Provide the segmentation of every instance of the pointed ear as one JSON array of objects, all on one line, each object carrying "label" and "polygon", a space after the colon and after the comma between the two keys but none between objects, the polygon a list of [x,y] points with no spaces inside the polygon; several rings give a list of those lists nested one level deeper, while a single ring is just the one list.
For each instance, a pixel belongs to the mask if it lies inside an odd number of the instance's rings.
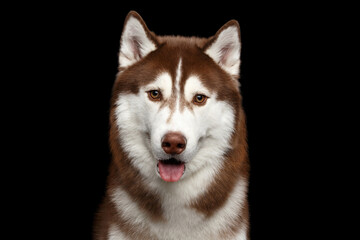
[{"label": "pointed ear", "polygon": [[150,32],[145,23],[139,14],[134,11],[130,11],[125,20],[124,26],[121,38],[120,46],[119,61],[120,68],[125,68],[135,63],[148,54],[156,49],[158,45],[155,35],[151,32]]},{"label": "pointed ear", "polygon": [[226,71],[234,77],[237,78],[239,77],[240,67],[240,53],[241,47],[240,34],[240,30],[239,23],[235,20],[231,20],[224,25],[215,35],[216,36],[211,37],[204,47],[204,51],[218,64]]}]

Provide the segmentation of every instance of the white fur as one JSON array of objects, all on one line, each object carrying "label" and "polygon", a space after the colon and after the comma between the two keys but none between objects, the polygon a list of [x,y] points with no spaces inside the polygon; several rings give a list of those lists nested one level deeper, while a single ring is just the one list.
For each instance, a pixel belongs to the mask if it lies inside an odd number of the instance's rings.
[{"label": "white fur", "polygon": [[202,94],[208,96],[212,95],[211,94],[210,90],[205,87],[201,82],[201,81],[198,76],[194,75],[191,75],[186,81],[184,88],[185,96],[186,100],[189,102],[191,102],[193,98],[196,94]]},{"label": "white fur", "polygon": [[[166,221],[161,223],[155,223],[150,221],[147,216],[127,194],[123,189],[117,189],[113,192],[112,199],[116,205],[120,214],[128,221],[137,226],[148,229],[160,239],[218,239],[217,233],[236,217],[244,201],[247,183],[243,180],[239,181],[224,207],[207,220],[204,215],[187,206],[205,191],[223,164],[223,156],[230,146],[229,142],[234,129],[234,111],[228,103],[217,100],[216,92],[206,88],[201,82],[198,76],[192,75],[186,81],[184,89],[185,100],[190,104],[195,94],[205,94],[209,98],[204,106],[193,106],[193,111],[187,108],[182,109],[179,107],[180,101],[176,98],[177,106],[172,114],[169,107],[160,108],[161,103],[149,100],[146,91],[157,89],[162,92],[164,101],[172,97],[172,81],[170,73],[164,72],[159,74],[153,82],[140,88],[138,94],[122,94],[117,97],[115,113],[117,126],[120,134],[120,143],[128,154],[132,163],[140,172],[145,182],[151,190],[156,192],[161,197]],[[168,157],[161,147],[161,139],[168,131],[179,131],[187,138],[186,150],[178,157],[186,162],[186,172],[178,182],[170,183],[163,181],[158,175],[156,169],[157,161]],[[180,91],[179,83],[180,81],[182,61],[179,60],[175,82],[177,91]],[[241,231],[237,239],[243,240]],[[175,94],[178,99],[180,94]]]},{"label": "white fur", "polygon": [[108,234],[108,240],[128,240],[128,239],[119,229],[116,225],[112,224],[109,229]]},{"label": "white fur", "polygon": [[146,92],[152,90],[160,90],[162,94],[162,96],[166,99],[170,98],[172,87],[172,83],[170,74],[167,72],[163,72],[156,77],[154,81],[143,88],[143,92]]},{"label": "white fur", "polygon": [[[152,51],[156,49],[155,45],[147,36],[144,28],[139,21],[139,20],[132,16],[131,16],[126,23],[124,27],[123,33],[121,39],[120,52],[119,57],[119,61],[120,67],[127,67],[131,65],[140,60],[140,58],[145,56]],[[136,54],[136,53],[140,53],[140,56]]]},{"label": "white fur", "polygon": [[[238,28],[234,26],[230,26],[223,30],[215,41],[205,52],[207,54],[226,71],[231,75],[235,76],[239,75],[241,43],[240,42]],[[228,49],[225,52],[224,49]]]},{"label": "white fur", "polygon": [[176,93],[177,91],[177,96],[179,96],[180,92],[180,81],[182,74],[182,59],[180,58],[177,68],[176,73],[175,83]]},{"label": "white fur", "polygon": [[[180,81],[182,73],[182,59],[180,58],[177,68],[176,72],[175,85],[176,96],[174,97],[178,98],[176,100],[176,111],[180,111]],[[170,116],[168,121],[169,121],[171,116]],[[173,131],[175,130],[171,130],[169,131]]]},{"label": "white fur", "polygon": [[[154,238],[164,240],[178,240],[207,239],[211,240],[219,239],[220,232],[225,230],[229,227],[227,224],[235,220],[244,202],[247,185],[245,180],[239,180],[233,191],[227,201],[224,207],[211,217],[207,219],[201,214],[194,209],[188,207],[188,202],[184,201],[181,196],[168,194],[166,196],[162,196],[165,221],[158,222],[154,222],[149,219],[145,212],[139,208],[123,189],[119,188],[114,191],[111,196],[111,200],[114,202],[118,212],[123,218],[135,227],[141,229],[149,230]],[[246,240],[246,226],[244,226],[233,239]],[[119,231],[112,228],[112,233]]]},{"label": "white fur", "polygon": [[234,239],[235,240],[247,240],[247,226],[243,226],[237,234]]}]

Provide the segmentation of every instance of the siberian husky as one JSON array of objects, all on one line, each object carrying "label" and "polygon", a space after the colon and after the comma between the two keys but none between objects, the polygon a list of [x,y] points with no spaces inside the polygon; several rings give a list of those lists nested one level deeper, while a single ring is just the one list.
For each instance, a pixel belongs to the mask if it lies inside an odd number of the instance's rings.
[{"label": "siberian husky", "polygon": [[214,36],[207,38],[172,36],[158,36],[150,31],[138,13],[131,11],[126,17],[120,43],[119,62],[119,70],[113,88],[110,113],[110,135],[109,140],[112,158],[108,179],[106,195],[98,213],[94,229],[94,240],[145,239],[149,240],[156,239],[173,240],[190,239],[199,240],[208,239],[249,239],[249,229],[247,191],[249,172],[247,149],[245,117],[238,83],[240,64],[240,30],[238,22],[234,20],[227,22]]}]

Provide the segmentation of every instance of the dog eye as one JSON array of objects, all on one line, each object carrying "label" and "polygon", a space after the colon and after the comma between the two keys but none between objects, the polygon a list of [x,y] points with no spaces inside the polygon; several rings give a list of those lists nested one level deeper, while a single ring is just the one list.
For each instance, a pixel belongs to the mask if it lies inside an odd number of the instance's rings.
[{"label": "dog eye", "polygon": [[150,100],[155,101],[160,101],[161,99],[161,92],[158,90],[150,90],[152,91],[148,91],[148,96]]},{"label": "dog eye", "polygon": [[204,95],[200,94],[198,94],[194,96],[193,103],[197,105],[203,105],[205,104],[208,97]]}]

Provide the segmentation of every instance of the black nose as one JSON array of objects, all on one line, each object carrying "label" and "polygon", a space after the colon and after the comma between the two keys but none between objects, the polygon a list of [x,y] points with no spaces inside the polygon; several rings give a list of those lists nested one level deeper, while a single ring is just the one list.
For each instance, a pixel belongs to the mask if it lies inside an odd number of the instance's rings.
[{"label": "black nose", "polygon": [[186,140],[184,136],[181,133],[177,132],[169,132],[163,137],[162,142],[162,147],[166,154],[179,154],[183,152],[185,150],[186,146]]}]

